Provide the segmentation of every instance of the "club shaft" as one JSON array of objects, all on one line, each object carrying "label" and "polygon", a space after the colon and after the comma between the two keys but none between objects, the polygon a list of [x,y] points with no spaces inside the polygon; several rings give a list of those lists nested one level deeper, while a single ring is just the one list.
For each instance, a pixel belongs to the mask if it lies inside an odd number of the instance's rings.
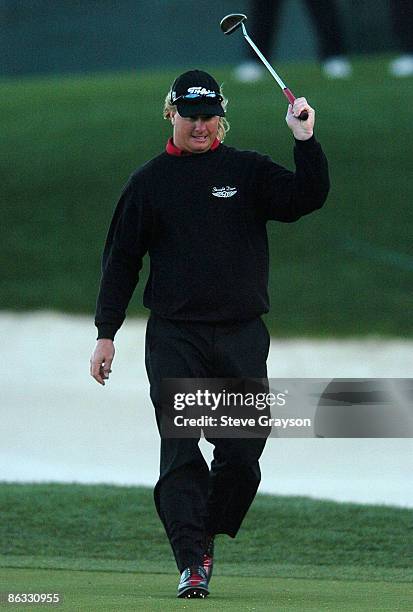
[{"label": "club shaft", "polygon": [[281,88],[281,89],[286,90],[286,85],[275,71],[271,65],[263,55],[255,44],[249,36],[243,23],[241,25],[244,37],[249,44],[264,64],[273,77]]}]

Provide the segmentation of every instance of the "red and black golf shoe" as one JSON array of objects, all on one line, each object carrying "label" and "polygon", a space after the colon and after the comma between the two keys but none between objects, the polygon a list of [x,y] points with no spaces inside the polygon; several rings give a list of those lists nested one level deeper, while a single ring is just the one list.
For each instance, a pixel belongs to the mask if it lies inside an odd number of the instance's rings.
[{"label": "red and black golf shoe", "polygon": [[203,598],[207,597],[209,593],[208,586],[208,581],[206,573],[202,566],[194,566],[183,569],[178,587],[178,591],[177,598]]},{"label": "red and black golf shoe", "polygon": [[207,536],[205,550],[203,557],[203,567],[205,571],[207,577],[208,585],[211,578],[213,569],[214,544],[214,536]]}]

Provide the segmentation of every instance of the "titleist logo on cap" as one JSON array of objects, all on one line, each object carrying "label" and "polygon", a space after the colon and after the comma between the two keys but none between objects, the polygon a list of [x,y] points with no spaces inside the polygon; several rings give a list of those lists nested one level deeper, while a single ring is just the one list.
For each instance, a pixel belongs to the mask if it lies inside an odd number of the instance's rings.
[{"label": "titleist logo on cap", "polygon": [[204,88],[204,87],[195,86],[193,87],[189,87],[187,91],[190,93],[202,95],[204,95],[216,93],[215,91]]},{"label": "titleist logo on cap", "polygon": [[[195,86],[191,87],[187,87],[187,93],[192,94],[202,95],[215,94],[216,92],[212,90],[199,86]],[[176,91],[172,91],[172,99],[175,100],[178,96]]]}]

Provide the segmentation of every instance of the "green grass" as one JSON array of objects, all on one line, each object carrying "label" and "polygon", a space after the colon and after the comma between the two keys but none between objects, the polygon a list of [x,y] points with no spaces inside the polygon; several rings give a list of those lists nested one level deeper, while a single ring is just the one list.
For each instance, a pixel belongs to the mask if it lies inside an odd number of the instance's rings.
[{"label": "green grass", "polygon": [[[412,533],[413,511],[406,509],[312,500],[308,498],[258,495],[235,541],[223,536],[217,536],[216,559],[211,597],[201,605],[212,610],[342,610],[407,610],[413,594]],[[150,489],[139,487],[119,487],[103,485],[15,484],[2,483],[0,487],[0,562],[2,581],[1,592],[60,592],[65,600],[59,610],[144,610],[185,609],[190,603],[176,601],[177,572],[169,545],[155,510]]]},{"label": "green grass", "polygon": [[[155,510],[151,490],[139,487],[120,487],[104,485],[4,484],[0,485],[0,504],[2,519],[0,526],[0,564],[27,567],[43,567],[152,572],[176,572],[170,548]],[[218,535],[217,553],[221,572],[248,575],[270,575],[275,567],[279,576],[304,578],[308,576],[339,579],[344,575],[348,578],[413,579],[413,566],[411,558],[413,512],[408,509],[313,500],[305,497],[277,497],[269,495],[258,495],[243,525],[243,529],[235,540]]]},{"label": "green grass", "polygon": [[[274,577],[229,577],[215,576],[211,583],[211,596],[203,601],[176,600],[175,596],[177,584],[176,576],[157,574],[122,574],[111,572],[89,572],[46,570],[2,569],[3,592],[27,592],[60,593],[64,602],[56,608],[71,611],[114,611],[133,610],[137,611],[168,610],[212,610],[216,612],[231,610],[239,612],[271,610],[308,611],[333,610],[359,612],[411,610],[411,592],[406,584],[394,582],[390,583],[294,579]],[[9,606],[11,610],[28,609],[28,607]],[[57,609],[50,606],[35,606],[43,609]]]},{"label": "green grass", "polygon": [[[354,59],[355,79],[339,82],[324,80],[315,64],[284,64],[278,68],[297,95],[305,94],[317,111],[317,136],[325,148],[331,167],[332,190],[326,208],[292,225],[270,224],[271,267],[270,288],[272,310],[266,321],[274,335],[342,336],[371,334],[413,336],[412,295],[413,255],[411,237],[413,221],[413,174],[408,170],[413,132],[409,105],[400,102],[412,98],[413,79],[393,79],[386,74],[387,58]],[[167,71],[155,73],[135,73],[64,78],[9,80],[0,82],[0,126],[3,144],[0,153],[1,195],[3,210],[0,249],[3,273],[0,285],[0,308],[17,310],[53,308],[69,312],[93,313],[100,272],[100,255],[110,217],[122,186],[133,169],[162,150],[171,128],[161,118],[162,100],[175,74]],[[243,148],[252,148],[271,155],[277,161],[292,168],[292,139],[284,122],[285,102],[270,77],[258,86],[242,86],[231,79],[230,69],[213,69],[230,100],[228,116],[232,126],[226,143]],[[130,314],[144,313],[141,304],[142,282],[129,309]]]}]

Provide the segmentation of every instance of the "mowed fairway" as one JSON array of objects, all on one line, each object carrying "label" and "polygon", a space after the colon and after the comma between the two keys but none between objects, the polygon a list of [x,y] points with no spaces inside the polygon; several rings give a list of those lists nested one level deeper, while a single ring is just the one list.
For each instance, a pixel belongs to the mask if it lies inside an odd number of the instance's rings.
[{"label": "mowed fairway", "polygon": [[[4,588],[12,592],[31,592],[58,593],[63,596],[63,603],[58,610],[83,610],[87,611],[118,610],[176,610],[189,609],[257,611],[274,609],[281,610],[412,610],[412,593],[411,585],[403,583],[340,581],[336,580],[294,579],[271,577],[213,577],[211,584],[211,595],[204,601],[184,601],[175,598],[177,579],[171,575],[104,572],[86,572],[59,570],[36,570],[7,568],[2,570]],[[25,608],[15,605],[12,610]],[[42,609],[49,606],[35,606]]]},{"label": "mowed fairway", "polygon": [[[152,492],[147,488],[56,484],[18,485],[4,483],[0,487],[0,560],[1,592],[60,593],[64,603],[57,609],[91,611],[210,609],[215,611],[232,610],[413,610],[413,570],[411,560],[412,538],[411,532],[412,514],[411,509],[331,502],[300,497],[258,495],[237,538],[233,540],[223,535],[217,536],[214,573],[211,583],[211,595],[206,601],[188,601],[176,599],[178,576],[170,548],[153,505]],[[16,605],[13,610],[26,608]]]}]

